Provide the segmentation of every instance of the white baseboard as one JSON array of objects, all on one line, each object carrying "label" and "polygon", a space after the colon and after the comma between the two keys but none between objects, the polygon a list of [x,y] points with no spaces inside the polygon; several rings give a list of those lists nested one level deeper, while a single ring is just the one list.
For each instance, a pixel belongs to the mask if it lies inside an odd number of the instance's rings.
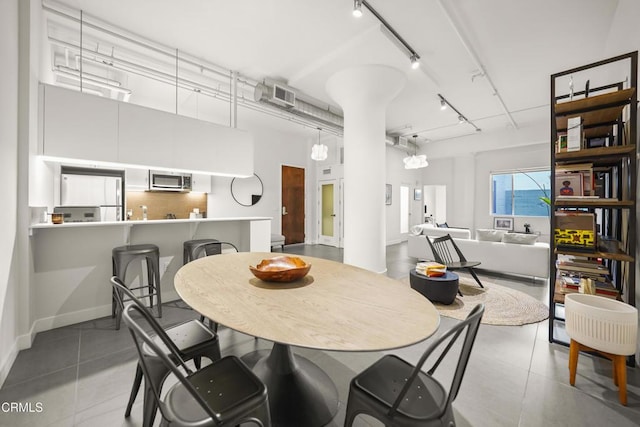
[{"label": "white baseboard", "polygon": [[[39,319],[33,322],[29,333],[16,337],[4,360],[0,361],[0,389],[6,378],[18,355],[19,351],[31,348],[34,339],[37,333],[46,331],[57,328],[105,317],[111,315],[111,305],[108,304],[53,316]],[[179,295],[174,291],[164,292],[163,293],[163,302],[169,302],[181,299]]]},{"label": "white baseboard", "polygon": [[18,338],[16,338],[5,358],[1,361],[0,366],[0,390],[6,379],[11,368],[17,357],[19,351],[18,346]]},{"label": "white baseboard", "polygon": [[[111,315],[111,304],[107,304],[99,306],[62,314],[45,318],[37,319],[32,326],[32,334],[35,338],[35,333],[41,332],[57,328],[92,320]],[[163,303],[181,299],[175,291],[163,291],[162,295],[163,299]],[[32,345],[29,342],[29,346],[23,348],[28,348]]]},{"label": "white baseboard", "polygon": [[399,239],[395,239],[386,242],[386,246],[388,246],[401,243],[406,240]]}]

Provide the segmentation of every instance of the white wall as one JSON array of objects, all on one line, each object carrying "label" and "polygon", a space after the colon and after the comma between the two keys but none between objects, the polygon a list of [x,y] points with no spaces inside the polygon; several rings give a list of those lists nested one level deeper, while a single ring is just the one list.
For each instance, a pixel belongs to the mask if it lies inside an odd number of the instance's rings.
[{"label": "white wall", "polygon": [[[470,228],[473,236],[476,228],[493,228],[493,218],[490,214],[490,187],[489,176],[492,171],[508,170],[550,166],[550,154],[548,144],[544,143],[538,143],[529,145],[518,145],[514,147],[462,155],[458,153],[453,157],[449,157],[430,159],[430,166],[423,170],[422,179],[425,185],[445,185],[447,189],[447,221],[450,226]],[[515,230],[524,230],[523,224],[526,222],[532,225],[532,231],[543,233],[541,241],[548,241],[549,225],[549,219],[541,217],[515,217]],[[498,140],[500,135],[495,136]]]},{"label": "white wall", "polygon": [[309,129],[309,137],[301,137],[258,125],[245,123],[238,126],[250,131],[254,137],[255,172],[262,180],[264,189],[262,198],[256,205],[249,207],[243,206],[235,202],[231,195],[230,188],[232,178],[220,177],[212,177],[212,191],[208,199],[208,217],[256,216],[265,216],[272,217],[272,232],[279,234],[281,229],[281,169],[282,165],[305,168],[305,240],[311,239],[315,232],[313,225],[315,216],[315,186],[316,166],[310,157],[312,131]]},{"label": "white wall", "polygon": [[3,207],[0,211],[0,275],[0,386],[2,385],[17,354],[16,340],[18,335],[18,274],[17,249],[18,147],[18,0],[8,0],[0,2],[0,56],[3,60],[4,64],[0,71],[0,153],[0,180],[3,184]]},{"label": "white wall", "polygon": [[[476,157],[475,177],[476,183],[476,194],[474,210],[475,228],[493,228],[493,218],[490,214],[490,202],[491,198],[489,176],[492,171],[523,169],[538,167],[550,167],[550,147],[546,144],[535,144],[535,145],[516,147],[512,149],[507,149],[478,153]],[[549,219],[545,217],[525,217],[515,216],[514,221],[514,230],[519,231],[524,231],[523,223],[531,224],[531,232],[541,232],[543,241],[549,241]]]},{"label": "white wall", "polygon": [[410,214],[409,227],[423,222],[423,216],[422,211],[423,201],[415,201],[413,195],[414,189],[422,189],[423,185],[421,178],[421,169],[405,170],[403,160],[408,154],[401,150],[387,146],[386,149],[386,179],[385,184],[392,184],[392,205],[385,205],[386,219],[386,245],[397,243],[407,239],[407,235],[400,233],[400,185],[409,186],[409,193]]}]

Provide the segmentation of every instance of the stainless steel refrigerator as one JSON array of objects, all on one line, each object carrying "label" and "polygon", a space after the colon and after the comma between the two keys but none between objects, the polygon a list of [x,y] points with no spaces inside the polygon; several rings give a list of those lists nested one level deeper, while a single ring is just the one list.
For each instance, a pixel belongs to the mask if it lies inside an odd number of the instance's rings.
[{"label": "stainless steel refrigerator", "polygon": [[60,202],[62,206],[96,206],[100,207],[100,221],[122,221],[123,205],[122,182],[122,177],[95,175],[71,174],[62,173],[61,180]]}]

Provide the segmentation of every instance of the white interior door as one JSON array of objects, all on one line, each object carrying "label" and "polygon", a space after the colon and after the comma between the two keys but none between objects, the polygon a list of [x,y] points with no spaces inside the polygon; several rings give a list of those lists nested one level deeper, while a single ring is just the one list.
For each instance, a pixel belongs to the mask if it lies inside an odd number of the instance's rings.
[{"label": "white interior door", "polygon": [[337,180],[333,180],[319,181],[318,198],[318,211],[319,243],[336,247],[339,246],[340,229],[339,228],[339,213],[340,209],[339,198],[340,192],[338,187]]},{"label": "white interior door", "polygon": [[407,234],[409,230],[410,216],[410,209],[409,186],[400,186],[400,234]]}]

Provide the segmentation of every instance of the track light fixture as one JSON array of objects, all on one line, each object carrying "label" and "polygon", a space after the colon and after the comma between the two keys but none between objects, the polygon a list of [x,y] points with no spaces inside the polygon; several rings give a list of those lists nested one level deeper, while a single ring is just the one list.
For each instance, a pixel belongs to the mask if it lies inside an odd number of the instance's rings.
[{"label": "track light fixture", "polygon": [[412,69],[417,69],[420,65],[420,57],[417,53],[397,32],[366,0],[354,0],[353,14],[356,18],[362,16],[362,12],[361,7],[364,5],[379,21],[382,25],[395,39],[395,41],[399,42],[406,51],[408,53]]},{"label": "track light fixture", "polygon": [[354,4],[352,13],[354,17],[358,18],[362,16],[362,9],[361,11],[362,4],[362,0],[354,0]]},{"label": "track light fixture", "polygon": [[411,67],[412,69],[416,69],[419,68],[420,64],[419,58],[416,54],[410,56]]},{"label": "track light fixture", "polygon": [[467,123],[474,127],[477,132],[479,132],[482,130],[476,126],[473,122],[468,119],[440,94],[436,94],[440,99],[440,109],[445,110],[449,106],[456,114],[457,112],[459,124]]}]

